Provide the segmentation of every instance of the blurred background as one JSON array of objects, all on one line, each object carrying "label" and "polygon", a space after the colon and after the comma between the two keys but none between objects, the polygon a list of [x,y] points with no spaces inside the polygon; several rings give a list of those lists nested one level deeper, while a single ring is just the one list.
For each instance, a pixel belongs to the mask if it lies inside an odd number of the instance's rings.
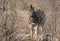
[{"label": "blurred background", "polygon": [[[0,0],[0,41],[34,41],[36,40],[32,40],[31,37],[31,32],[30,34],[31,30],[31,24],[29,24],[29,18],[31,13],[32,13],[29,6],[30,6],[31,3],[32,5],[36,10],[40,9],[44,10],[46,16],[46,20],[43,28],[43,32],[39,32],[43,34],[42,35],[45,37],[48,33],[50,36],[50,41],[56,41],[60,41],[60,0]],[[39,35],[39,37],[40,37],[40,36]],[[57,40],[55,40],[55,39],[56,39]],[[39,39],[39,41],[40,41],[40,40]]]}]

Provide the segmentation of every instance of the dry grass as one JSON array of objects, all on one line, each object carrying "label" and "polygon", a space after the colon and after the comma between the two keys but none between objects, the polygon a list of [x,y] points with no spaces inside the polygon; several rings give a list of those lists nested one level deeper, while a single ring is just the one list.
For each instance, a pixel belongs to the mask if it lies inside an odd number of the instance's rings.
[{"label": "dry grass", "polygon": [[[59,27],[60,27],[60,4],[59,4],[59,0],[57,0],[57,2],[55,7],[58,7],[56,9],[54,9],[54,7],[52,6],[52,4],[54,5],[54,2],[48,0],[32,0],[30,1],[30,0],[6,0],[6,3],[3,2],[2,0],[0,0],[0,8],[3,7],[3,4],[5,4],[5,7],[7,10],[4,11],[3,13],[3,8],[2,9],[0,9],[0,41],[9,41],[10,38],[10,41],[35,41],[31,39],[31,33],[30,32],[31,32],[31,27],[29,23],[29,18],[31,13],[30,8],[28,7],[31,4],[33,5],[33,7],[35,7],[36,10],[41,9],[44,10],[45,13],[46,15],[46,22],[45,22],[45,25],[44,28],[43,28],[44,30],[43,31],[44,33],[43,33],[43,36],[44,34],[51,33],[51,34],[55,34],[55,12],[57,16],[56,16],[56,32],[57,32],[56,35],[58,38],[60,37],[59,33],[60,34],[60,28]],[[52,19],[52,14],[53,14],[53,19]],[[6,32],[7,32],[7,35],[6,35]],[[13,32],[11,33],[11,31]],[[53,10],[53,13],[52,10]],[[7,17],[6,14],[7,14]],[[54,10],[56,10],[54,11]],[[58,11],[56,12],[56,11]],[[52,23],[52,22],[54,22]],[[6,24],[4,25],[4,24]],[[11,29],[13,29],[11,30]],[[6,26],[5,26],[6,25]]]}]

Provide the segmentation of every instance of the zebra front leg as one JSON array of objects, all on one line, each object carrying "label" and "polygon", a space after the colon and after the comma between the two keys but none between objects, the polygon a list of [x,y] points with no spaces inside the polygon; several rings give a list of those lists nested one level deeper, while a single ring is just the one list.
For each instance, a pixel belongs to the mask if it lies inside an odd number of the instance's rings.
[{"label": "zebra front leg", "polygon": [[36,28],[35,30],[36,26],[34,23],[32,26],[32,39],[35,40],[36,40]]},{"label": "zebra front leg", "polygon": [[35,39],[33,38],[34,36],[34,27],[32,27],[32,39]]},{"label": "zebra front leg", "polygon": [[38,25],[37,30],[37,37],[38,41],[42,41],[43,37],[42,30],[42,26]]},{"label": "zebra front leg", "polygon": [[33,39],[34,29],[34,25],[32,25],[31,30],[31,39]]}]

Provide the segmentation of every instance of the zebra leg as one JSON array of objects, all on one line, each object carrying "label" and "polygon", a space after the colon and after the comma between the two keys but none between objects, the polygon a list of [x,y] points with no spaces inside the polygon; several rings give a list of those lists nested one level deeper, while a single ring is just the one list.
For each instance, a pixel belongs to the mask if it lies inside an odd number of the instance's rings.
[{"label": "zebra leg", "polygon": [[42,34],[43,36],[42,31],[42,26],[38,25],[37,30],[37,36],[39,41],[42,41],[43,37]]},{"label": "zebra leg", "polygon": [[31,30],[32,36],[32,40],[33,38],[34,30],[34,26],[33,24],[31,28],[32,32]]},{"label": "zebra leg", "polygon": [[32,38],[33,40],[34,31],[34,27],[32,27]]},{"label": "zebra leg", "polygon": [[36,25],[34,23],[32,26],[32,38],[34,41],[36,37],[35,36],[35,31]]}]

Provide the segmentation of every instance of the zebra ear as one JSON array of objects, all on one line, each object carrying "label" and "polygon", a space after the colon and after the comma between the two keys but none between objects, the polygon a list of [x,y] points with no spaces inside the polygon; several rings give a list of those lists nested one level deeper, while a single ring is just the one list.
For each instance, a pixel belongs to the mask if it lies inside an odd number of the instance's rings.
[{"label": "zebra ear", "polygon": [[30,6],[31,10],[33,8],[31,4]]}]

